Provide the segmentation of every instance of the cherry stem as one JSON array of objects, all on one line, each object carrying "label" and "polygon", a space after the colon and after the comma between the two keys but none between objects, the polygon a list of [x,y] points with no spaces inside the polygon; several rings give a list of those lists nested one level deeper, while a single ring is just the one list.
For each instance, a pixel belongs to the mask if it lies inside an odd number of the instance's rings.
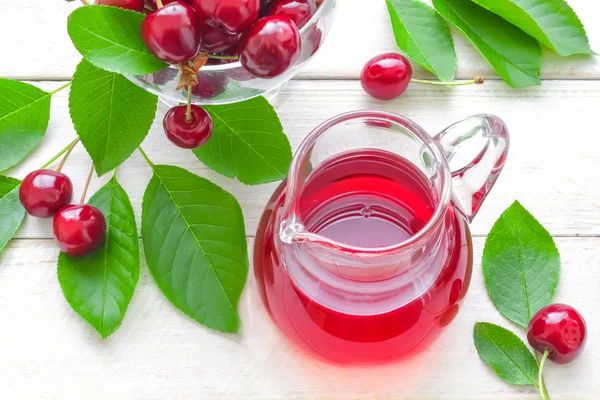
[{"label": "cherry stem", "polygon": [[68,158],[72,151],[79,141],[79,138],[75,139],[67,150],[66,153],[60,163],[56,169],[56,172],[61,172],[61,171],[65,164]]},{"label": "cherry stem", "polygon": [[192,120],[191,104],[192,96],[192,90],[193,86],[191,85],[189,85],[187,89],[187,102],[186,119],[185,117],[186,122],[190,123]]},{"label": "cherry stem", "polygon": [[91,5],[91,3],[87,0],[81,0],[82,3],[86,6]]},{"label": "cherry stem", "polygon": [[61,156],[70,149],[73,144],[79,141],[79,138],[76,138],[70,143],[66,146],[58,153],[54,156],[52,158],[39,168],[40,169],[44,169],[50,165],[54,162]]},{"label": "cherry stem", "polygon": [[140,145],[138,148],[138,149],[149,165],[151,167],[155,166],[154,165],[152,162],[141,147]]},{"label": "cherry stem", "polygon": [[84,187],[80,201],[80,204],[85,204],[85,200],[88,188],[90,184],[93,174],[94,170],[94,166],[92,162],[92,164]]},{"label": "cherry stem", "polygon": [[435,81],[416,79],[411,79],[411,83],[428,84],[432,85],[453,86],[463,86],[477,84],[475,85],[480,85],[485,82],[485,78],[477,76],[473,80],[465,81],[459,81],[445,82]]},{"label": "cherry stem", "polygon": [[545,350],[542,358],[539,365],[538,380],[538,384],[540,392],[541,395],[543,400],[550,400],[550,398],[546,388],[543,376],[543,371],[545,363],[547,359],[551,352],[550,348],[546,348]]},{"label": "cherry stem", "polygon": [[[536,385],[536,388],[541,390],[542,386],[544,390],[547,390],[544,378],[542,376],[541,385],[541,386]],[[540,362],[539,358],[538,353],[537,351],[534,351],[534,354],[536,362],[538,366],[538,371]]]},{"label": "cherry stem", "polygon": [[63,85],[51,92],[48,93],[51,95],[56,94],[58,92],[70,86],[72,82],[69,82]]},{"label": "cherry stem", "polygon": [[238,56],[226,55],[221,55],[209,54],[208,57],[210,58],[222,60],[238,60],[239,58]]},{"label": "cherry stem", "polygon": [[162,8],[163,6],[162,0],[156,0],[156,4],[158,9]]}]

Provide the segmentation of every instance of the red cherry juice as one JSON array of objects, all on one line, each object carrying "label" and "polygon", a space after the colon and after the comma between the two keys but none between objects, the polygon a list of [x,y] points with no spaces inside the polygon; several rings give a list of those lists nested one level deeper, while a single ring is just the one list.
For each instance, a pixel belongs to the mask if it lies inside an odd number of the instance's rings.
[{"label": "red cherry juice", "polygon": [[[340,311],[320,303],[318,298],[311,298],[301,290],[288,275],[288,271],[302,266],[281,263],[281,246],[286,246],[278,238],[280,221],[277,217],[282,208],[285,196],[285,181],[272,197],[260,222],[255,243],[254,258],[254,270],[262,300],[275,323],[298,345],[333,360],[344,363],[374,363],[387,361],[417,352],[426,347],[456,315],[459,305],[469,285],[472,266],[472,249],[470,236],[466,222],[451,203],[445,217],[445,226],[441,234],[448,235],[443,252],[443,265],[429,286],[420,291],[418,296],[389,311],[378,313]],[[431,182],[416,166],[400,156],[380,150],[363,150],[343,154],[324,162],[310,173],[299,200],[300,219],[309,231],[346,245],[367,248],[391,246],[403,242],[424,228],[435,212],[436,206],[434,192]]]}]

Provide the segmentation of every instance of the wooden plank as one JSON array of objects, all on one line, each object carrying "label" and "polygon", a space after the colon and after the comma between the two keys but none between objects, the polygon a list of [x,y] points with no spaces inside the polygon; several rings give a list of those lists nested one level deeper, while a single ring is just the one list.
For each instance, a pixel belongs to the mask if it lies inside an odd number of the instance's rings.
[{"label": "wooden plank", "polygon": [[[505,120],[512,134],[512,146],[506,168],[472,227],[474,235],[485,235],[502,211],[518,198],[554,235],[600,235],[600,189],[597,172],[600,161],[600,137],[597,133],[597,105],[600,101],[600,82],[581,81],[565,82],[545,82],[542,87],[519,90],[508,89],[502,82],[488,82],[485,86],[459,87],[452,90],[420,85],[412,85],[406,94],[396,101],[386,103],[374,101],[364,94],[357,81],[324,81],[318,82],[294,81],[274,101],[294,150],[316,125],[337,114],[353,110],[371,108],[401,113],[413,119],[431,133],[438,132],[451,123],[476,113],[494,113]],[[212,180],[236,196],[242,206],[246,220],[247,234],[253,236],[262,210],[276,185],[246,186],[234,180],[220,176],[200,163],[191,152],[181,150],[170,144],[164,135],[160,121],[165,110],[162,106],[151,131],[143,146],[154,162],[178,165]],[[67,107],[67,91],[58,93],[53,100],[50,127],[42,143],[32,156],[9,174],[22,179],[29,170],[37,168],[75,137]],[[142,197],[151,172],[141,156],[136,152],[119,170],[120,180],[130,195],[139,220]],[[77,198],[85,180],[90,161],[82,146],[77,146],[64,170],[73,178]],[[21,238],[48,238],[52,236],[50,221],[29,218],[17,236]],[[107,178],[93,180],[90,194],[98,189]],[[44,89],[56,88],[60,82],[40,83]]]},{"label": "wooden plank", "polygon": [[[0,63],[0,77],[17,79],[48,80],[59,80],[70,79],[80,58],[69,39],[66,28],[66,20],[71,11],[79,6],[78,2],[68,3],[39,2],[24,2],[6,12],[0,13],[0,25],[5,35],[1,42],[3,52]],[[338,0],[338,13],[331,35],[320,52],[299,78],[356,79],[363,65],[371,56],[388,51],[397,51],[383,0],[366,3],[362,0]],[[561,58],[550,52],[545,52],[544,59],[543,77],[547,79],[600,79],[600,58],[577,56],[567,58]],[[454,37],[459,60],[457,79],[471,79],[475,76],[496,77],[495,73],[476,50],[455,30]],[[600,52],[600,27],[595,19],[600,14],[600,2],[587,0],[569,0],[569,4],[575,9],[588,31],[593,47]],[[415,75],[419,77],[430,77],[422,68],[416,68]]]},{"label": "wooden plank", "polygon": [[[479,264],[484,239],[474,240],[476,265],[470,290],[456,319],[430,349],[409,360],[376,367],[349,367],[327,364],[301,353],[277,331],[269,319],[259,299],[252,274],[240,307],[245,332],[241,338],[224,336],[203,328],[172,307],[158,290],[144,267],[136,293],[120,330],[104,341],[70,309],[64,300],[56,279],[56,248],[51,240],[20,240],[12,242],[0,258],[0,313],[3,322],[0,331],[1,376],[0,399],[78,400],[87,398],[163,400],[210,399],[373,399],[532,400],[540,398],[533,388],[512,387],[502,382],[477,356],[472,341],[472,329],[475,321],[488,321],[516,330],[493,307],[486,294]],[[567,366],[547,365],[546,378],[551,396],[558,399],[594,399],[600,390],[597,368],[600,340],[592,331],[600,322],[600,310],[597,306],[598,260],[600,256],[600,238],[558,238],[557,244],[562,256],[564,275],[555,300],[568,303],[580,310],[591,329],[587,347],[578,360]]]}]

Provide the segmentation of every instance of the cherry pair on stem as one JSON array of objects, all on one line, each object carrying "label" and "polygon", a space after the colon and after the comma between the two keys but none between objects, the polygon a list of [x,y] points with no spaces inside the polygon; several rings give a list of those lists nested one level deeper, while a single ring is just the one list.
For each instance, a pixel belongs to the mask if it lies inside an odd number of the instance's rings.
[{"label": "cherry pair on stem", "polygon": [[[30,215],[41,218],[48,218],[53,217],[53,229],[55,238],[61,251],[71,256],[76,257],[84,256],[94,251],[104,242],[106,234],[106,221],[104,216],[97,208],[85,203],[85,198],[94,170],[92,166],[81,197],[80,204],[70,204],[73,196],[73,186],[70,178],[61,171],[69,155],[79,140],[75,140],[56,157],[39,169],[28,174],[22,182],[19,189],[19,198],[22,205]],[[66,153],[56,170],[45,169],[63,153]]]}]

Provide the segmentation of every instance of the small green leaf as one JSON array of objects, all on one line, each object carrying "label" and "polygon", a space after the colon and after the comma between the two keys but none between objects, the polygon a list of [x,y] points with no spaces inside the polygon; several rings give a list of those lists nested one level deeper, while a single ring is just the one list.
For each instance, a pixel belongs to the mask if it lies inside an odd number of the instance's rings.
[{"label": "small green leaf", "polygon": [[92,5],[91,6],[81,7],[72,12],[68,19],[67,27],[69,35],[74,45],[87,61],[102,69],[123,74],[141,75],[158,71],[169,66],[149,52],[141,39],[141,25],[145,17],[143,14],[115,7]]},{"label": "small green leaf", "polygon": [[538,368],[537,363],[533,356],[524,343],[513,333],[508,330],[496,325],[489,323],[479,322],[475,324],[473,335],[475,346],[479,355],[487,364],[491,366],[498,376],[508,383],[515,385],[532,385],[537,387]]},{"label": "small green leaf", "polygon": [[117,181],[115,176],[109,182],[90,198],[89,203],[97,208],[105,215],[107,224],[107,234],[105,243],[95,252],[85,257],[73,258],[61,252],[58,259],[58,279],[65,297],[70,306],[104,338],[116,331],[121,324],[133,295],[139,278],[140,264],[139,242],[133,209],[127,194]]},{"label": "small green leaf", "polygon": [[508,319],[526,329],[532,316],[538,311],[551,303],[559,281],[560,271],[560,256],[552,237],[543,227],[519,202],[514,202],[498,219],[488,235],[483,252],[482,264],[485,283],[489,294],[496,308]]},{"label": "small green leaf", "polygon": [[0,251],[2,251],[8,242],[14,235],[21,224],[25,216],[25,209],[21,204],[19,198],[19,188],[21,181],[16,179],[4,176],[0,176]]},{"label": "small green leaf", "polygon": [[154,165],[153,170],[154,174],[144,194],[142,209],[142,235],[147,263],[153,277],[168,300],[190,317],[210,328],[223,332],[238,333],[242,330],[237,308],[248,273],[248,259],[243,216],[239,204],[233,196],[209,181],[178,167],[162,165]]},{"label": "small green leaf", "polygon": [[205,107],[213,119],[214,127],[211,139],[204,145],[194,151],[195,155],[205,164],[219,173],[229,177],[236,177],[245,184],[260,184],[283,179],[287,174],[292,157],[291,147],[287,137],[284,133],[281,123],[275,111],[265,98],[259,97],[240,103]]},{"label": "small green leaf", "polygon": [[536,85],[540,85],[541,55],[541,48],[537,41],[507,21],[485,9],[467,0],[433,0],[434,5],[438,12],[452,23],[469,39],[488,61],[502,79],[511,86],[516,88]]},{"label": "small green leaf", "polygon": [[122,75],[102,70],[87,62],[83,59],[78,66],[73,78],[72,86],[69,97],[69,107],[72,120],[78,135],[93,161],[98,174],[101,175],[114,169],[128,158],[142,142],[147,135],[154,119],[156,112],[158,97],[138,87]]},{"label": "small green leaf", "polygon": [[51,93],[46,92],[30,84],[0,78],[0,171],[6,170],[23,160],[41,141],[47,129],[50,116]]},{"label": "small green leaf", "polygon": [[567,56],[577,54],[595,54],[590,48],[588,38],[581,22],[571,7],[563,0],[473,0],[474,2],[507,20],[535,38],[541,43],[562,56]]},{"label": "small green leaf", "polygon": [[388,10],[397,45],[404,54],[437,76],[443,81],[453,81],[457,61],[451,34],[448,25],[444,20],[433,8],[418,0],[386,0]]}]

